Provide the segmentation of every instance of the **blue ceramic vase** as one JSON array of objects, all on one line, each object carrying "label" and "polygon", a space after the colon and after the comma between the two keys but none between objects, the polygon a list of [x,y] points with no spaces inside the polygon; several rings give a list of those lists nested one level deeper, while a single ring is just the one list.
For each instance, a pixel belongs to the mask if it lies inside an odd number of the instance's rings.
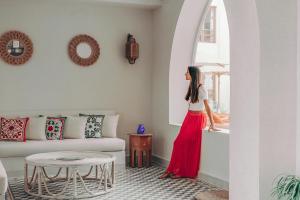
[{"label": "blue ceramic vase", "polygon": [[139,124],[137,130],[137,134],[144,134],[145,130],[144,124]]}]

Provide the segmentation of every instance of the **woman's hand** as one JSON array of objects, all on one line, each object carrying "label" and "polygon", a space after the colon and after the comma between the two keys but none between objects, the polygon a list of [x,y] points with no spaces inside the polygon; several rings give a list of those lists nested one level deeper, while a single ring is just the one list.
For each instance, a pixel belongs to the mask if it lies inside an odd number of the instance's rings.
[{"label": "woman's hand", "polygon": [[215,128],[212,114],[210,107],[208,103],[208,100],[206,99],[205,98],[204,103],[206,111],[207,114],[210,122],[210,126],[208,130],[209,132],[213,132],[220,131],[219,129]]},{"label": "woman's hand", "polygon": [[221,130],[216,128],[215,127],[215,126],[211,124],[209,127],[208,131],[211,132],[216,132]]}]

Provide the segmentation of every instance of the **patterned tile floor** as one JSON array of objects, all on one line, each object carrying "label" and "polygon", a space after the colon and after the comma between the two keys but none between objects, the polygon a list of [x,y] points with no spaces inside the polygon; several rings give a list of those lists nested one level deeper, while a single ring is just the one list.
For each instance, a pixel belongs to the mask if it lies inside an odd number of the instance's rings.
[{"label": "patterned tile floor", "polygon": [[[184,200],[193,199],[196,193],[203,191],[220,190],[215,187],[203,182],[198,180],[184,179],[167,179],[161,180],[157,178],[165,171],[162,167],[156,166],[152,166],[148,168],[127,168],[126,170],[116,171],[116,183],[112,191],[104,195],[92,198],[89,198],[89,200],[95,199],[100,200]],[[10,189],[13,195],[15,200],[33,200],[37,198],[35,198],[26,194],[23,189],[23,180],[20,178],[11,178],[9,181]],[[53,185],[54,188],[60,185]]]}]

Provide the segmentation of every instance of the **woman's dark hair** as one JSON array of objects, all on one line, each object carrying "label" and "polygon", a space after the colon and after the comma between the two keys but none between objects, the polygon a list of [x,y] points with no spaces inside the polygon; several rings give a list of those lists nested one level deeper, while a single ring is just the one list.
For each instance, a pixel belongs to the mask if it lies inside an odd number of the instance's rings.
[{"label": "woman's dark hair", "polygon": [[198,95],[199,93],[199,87],[201,86],[200,81],[200,71],[198,67],[194,66],[188,66],[188,71],[191,77],[191,79],[189,87],[187,93],[185,97],[186,102],[187,101],[190,99],[191,99],[191,103],[195,103],[199,101]]}]

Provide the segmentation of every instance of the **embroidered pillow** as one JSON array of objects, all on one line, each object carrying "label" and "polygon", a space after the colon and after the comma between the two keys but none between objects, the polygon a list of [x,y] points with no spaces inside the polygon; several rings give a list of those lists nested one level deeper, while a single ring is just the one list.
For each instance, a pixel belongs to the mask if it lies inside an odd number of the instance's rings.
[{"label": "embroidered pillow", "polygon": [[26,129],[27,123],[29,118],[21,118],[9,119],[1,117],[1,123],[0,140],[7,140],[14,141],[25,142],[26,140]]},{"label": "embroidered pillow", "polygon": [[102,132],[103,126],[103,122],[105,115],[97,115],[79,114],[79,116],[83,116],[87,117],[87,120],[85,128],[85,137],[88,138],[98,138],[102,137],[103,131]]},{"label": "embroidered pillow", "polygon": [[47,140],[62,140],[63,138],[63,131],[66,117],[48,117],[46,121],[46,129],[45,131]]}]

